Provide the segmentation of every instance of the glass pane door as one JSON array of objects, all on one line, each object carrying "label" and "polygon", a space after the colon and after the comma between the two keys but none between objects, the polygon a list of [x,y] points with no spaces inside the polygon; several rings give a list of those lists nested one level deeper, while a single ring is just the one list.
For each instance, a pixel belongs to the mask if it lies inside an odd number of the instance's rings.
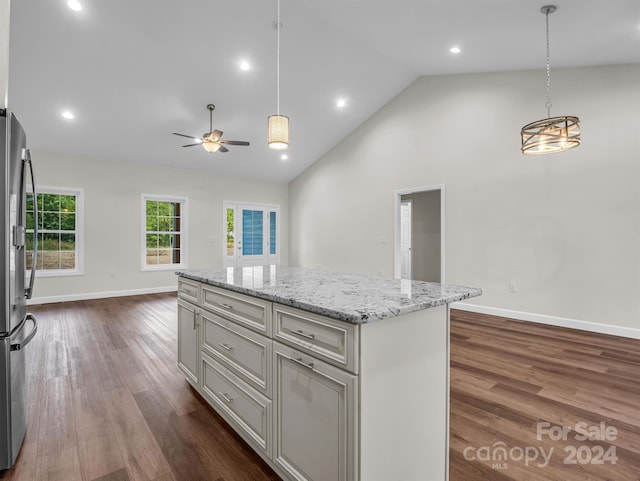
[{"label": "glass pane door", "polygon": [[279,206],[241,205],[230,203],[224,203],[225,227],[224,266],[253,266],[279,263]]}]

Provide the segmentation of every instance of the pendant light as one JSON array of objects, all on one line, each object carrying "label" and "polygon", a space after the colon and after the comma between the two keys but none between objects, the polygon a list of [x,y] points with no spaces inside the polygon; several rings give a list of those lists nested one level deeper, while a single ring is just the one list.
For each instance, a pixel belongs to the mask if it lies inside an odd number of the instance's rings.
[{"label": "pendant light", "polygon": [[545,105],[547,109],[547,118],[530,123],[524,126],[521,131],[522,153],[528,155],[536,155],[559,152],[580,146],[580,128],[578,116],[571,116],[551,117],[550,109],[552,105],[550,91],[551,78],[550,71],[549,15],[556,11],[556,6],[549,5],[541,8],[541,12],[546,15],[546,87],[547,101]]},{"label": "pendant light", "polygon": [[276,69],[277,105],[277,114],[268,117],[268,145],[270,149],[277,150],[284,150],[288,149],[290,140],[289,119],[288,117],[280,114],[280,31],[282,27],[280,20],[280,0],[277,0],[277,19],[275,26],[277,33],[277,46]]}]

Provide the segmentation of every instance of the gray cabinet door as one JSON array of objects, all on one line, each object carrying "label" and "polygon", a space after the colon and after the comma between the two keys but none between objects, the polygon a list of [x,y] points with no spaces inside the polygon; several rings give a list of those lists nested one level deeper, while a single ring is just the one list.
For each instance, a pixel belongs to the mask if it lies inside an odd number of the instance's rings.
[{"label": "gray cabinet door", "polygon": [[356,376],[279,343],[274,342],[274,383],[275,425],[274,434],[274,462],[294,479],[320,481],[352,481],[358,479],[355,460],[356,444]]},{"label": "gray cabinet door", "polygon": [[199,364],[198,356],[199,350],[198,340],[199,314],[197,308],[179,298],[178,303],[177,329],[178,345],[178,351],[177,355],[179,368],[184,372],[189,382],[197,387],[199,380],[198,370]]}]

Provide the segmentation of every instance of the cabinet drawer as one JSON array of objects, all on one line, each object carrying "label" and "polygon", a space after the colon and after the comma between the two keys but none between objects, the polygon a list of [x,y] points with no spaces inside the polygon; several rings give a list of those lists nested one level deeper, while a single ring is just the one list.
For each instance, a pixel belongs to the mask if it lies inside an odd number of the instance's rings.
[{"label": "cabinet drawer", "polygon": [[178,293],[179,297],[194,303],[199,303],[199,283],[195,281],[189,280],[181,277],[178,281]]},{"label": "cabinet drawer", "polygon": [[202,391],[215,408],[229,421],[236,427],[239,433],[249,442],[258,448],[268,456],[271,456],[271,440],[272,410],[271,401],[245,383],[227,369],[203,352],[202,357]]},{"label": "cabinet drawer", "polygon": [[201,314],[202,332],[202,349],[214,358],[224,364],[249,384],[267,396],[271,397],[271,381],[272,341],[266,337],[244,328],[227,319],[213,313],[203,310]]},{"label": "cabinet drawer", "polygon": [[202,285],[202,305],[212,311],[236,322],[244,326],[266,335],[270,337],[271,331],[271,303],[257,298],[236,293],[206,285]]},{"label": "cabinet drawer", "polygon": [[354,373],[358,373],[358,338],[359,332],[356,325],[335,320],[279,304],[274,304],[274,339],[293,346],[318,358]]}]

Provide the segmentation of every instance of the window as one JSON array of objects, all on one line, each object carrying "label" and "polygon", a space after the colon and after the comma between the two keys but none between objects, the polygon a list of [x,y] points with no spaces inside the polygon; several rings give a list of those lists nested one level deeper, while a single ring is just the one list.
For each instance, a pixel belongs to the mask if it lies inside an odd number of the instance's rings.
[{"label": "window", "polygon": [[277,211],[270,211],[269,213],[270,231],[269,229],[270,234],[269,238],[270,240],[269,244],[270,250],[270,255],[276,255],[277,251],[276,246],[277,248],[277,238],[276,234],[277,228]]},{"label": "window", "polygon": [[264,215],[262,210],[256,210],[242,209],[242,252],[244,256],[263,255],[263,225]]},{"label": "window", "polygon": [[235,251],[235,231],[234,227],[235,217],[235,209],[231,207],[227,207],[226,210],[226,256],[233,256]]},{"label": "window", "polygon": [[142,247],[142,270],[158,270],[180,268],[186,267],[187,199],[183,198],[149,195],[143,194],[142,199],[143,232]]},{"label": "window", "polygon": [[[82,189],[75,189],[44,187],[39,187],[36,200],[38,209],[38,252],[35,268],[38,276],[67,275],[82,274]],[[33,193],[28,193],[26,205],[26,259],[28,271],[32,268],[33,258],[35,227],[35,220],[34,197]]]},{"label": "window", "polygon": [[226,240],[224,250],[224,261],[226,266],[246,266],[279,263],[279,206],[275,205],[247,204],[232,202],[224,202],[224,211],[226,224],[225,229]]}]

